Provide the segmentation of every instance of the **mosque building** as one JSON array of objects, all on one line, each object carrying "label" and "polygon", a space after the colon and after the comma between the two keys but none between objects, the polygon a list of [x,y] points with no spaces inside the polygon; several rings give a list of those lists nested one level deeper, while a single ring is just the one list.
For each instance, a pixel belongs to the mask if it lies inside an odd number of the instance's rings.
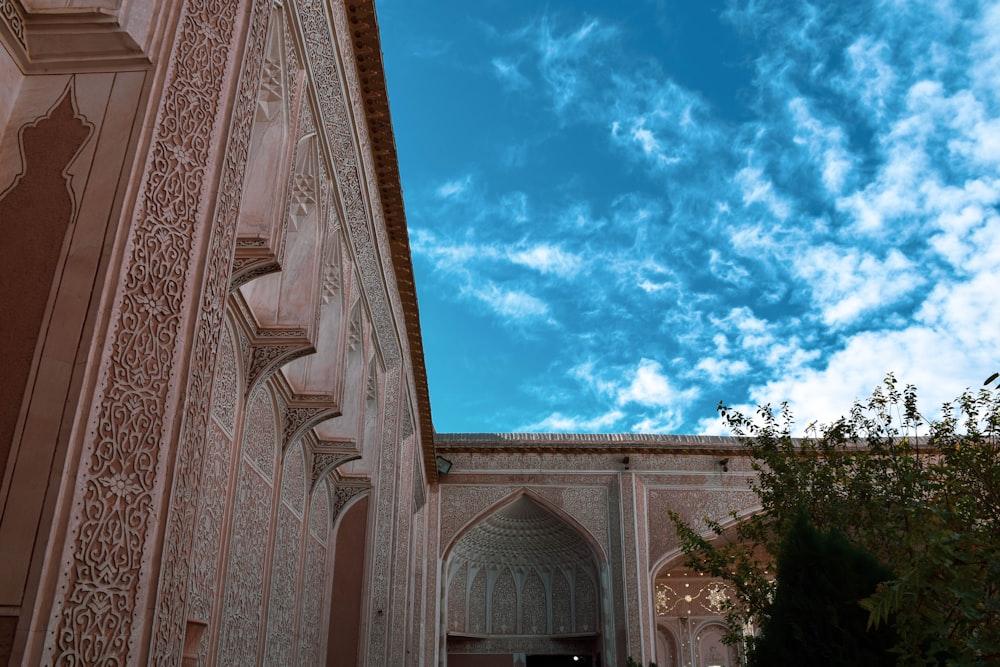
[{"label": "mosque building", "polygon": [[739,657],[722,643],[723,584],[685,569],[668,510],[695,522],[754,512],[749,463],[736,440],[703,436],[442,434],[432,426],[412,265],[373,0],[0,0],[0,224],[7,269],[1,273],[0,361],[0,665],[402,665],[451,666],[624,665],[627,658],[669,666],[737,665]]}]

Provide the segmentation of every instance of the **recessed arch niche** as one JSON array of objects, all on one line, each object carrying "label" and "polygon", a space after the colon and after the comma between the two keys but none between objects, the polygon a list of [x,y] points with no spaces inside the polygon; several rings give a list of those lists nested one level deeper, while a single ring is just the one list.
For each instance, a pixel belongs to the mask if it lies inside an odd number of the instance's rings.
[{"label": "recessed arch niche", "polygon": [[580,530],[530,494],[522,494],[499,506],[470,527],[454,544],[446,560],[446,611],[447,649],[450,662],[453,656],[536,654],[567,655],[601,655],[601,609],[602,591],[598,557],[591,543]]}]

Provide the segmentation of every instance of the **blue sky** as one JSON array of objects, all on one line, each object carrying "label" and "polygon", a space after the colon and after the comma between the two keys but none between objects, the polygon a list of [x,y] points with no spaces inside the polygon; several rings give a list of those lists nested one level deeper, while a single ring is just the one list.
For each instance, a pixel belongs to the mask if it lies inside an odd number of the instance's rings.
[{"label": "blue sky", "polygon": [[927,413],[1000,367],[1000,3],[905,0],[828,2],[650,0],[589,2],[379,0],[377,7],[417,284],[434,424],[438,431],[718,433],[717,403],[749,407],[788,400],[800,422],[830,422],[889,373],[918,386]]}]

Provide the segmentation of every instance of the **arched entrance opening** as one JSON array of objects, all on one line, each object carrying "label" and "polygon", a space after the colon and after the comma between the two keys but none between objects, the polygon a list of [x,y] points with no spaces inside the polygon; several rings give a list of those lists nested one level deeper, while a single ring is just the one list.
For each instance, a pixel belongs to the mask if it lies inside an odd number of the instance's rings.
[{"label": "arched entrance opening", "polygon": [[682,557],[665,564],[654,577],[654,603],[657,631],[657,666],[664,667],[692,666],[697,667],[738,667],[742,664],[739,652],[721,641],[726,633],[724,618],[724,606],[732,593],[728,584],[721,580],[686,568],[679,562]]},{"label": "arched entrance opening", "polygon": [[521,495],[480,520],[456,542],[446,562],[446,650],[448,667],[516,666],[562,664],[559,660],[578,658],[573,664],[599,665],[601,652],[601,587],[597,555],[588,540],[574,527],[529,495]]}]

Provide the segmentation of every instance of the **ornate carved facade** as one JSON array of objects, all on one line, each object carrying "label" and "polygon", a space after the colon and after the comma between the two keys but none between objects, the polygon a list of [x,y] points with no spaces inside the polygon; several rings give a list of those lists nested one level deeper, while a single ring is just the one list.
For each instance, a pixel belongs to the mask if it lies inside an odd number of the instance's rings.
[{"label": "ornate carved facade", "polygon": [[[693,437],[442,435],[432,429],[408,240],[372,0],[0,0],[0,223],[8,271],[2,272],[0,448],[0,665],[525,665],[532,655],[580,655],[592,664],[623,665],[626,656],[667,665],[737,664],[722,644],[717,612],[723,589],[680,568],[677,541],[665,518],[671,508],[694,520],[753,510],[745,463],[731,440]],[[438,456],[453,463],[448,474],[438,474]]]}]

